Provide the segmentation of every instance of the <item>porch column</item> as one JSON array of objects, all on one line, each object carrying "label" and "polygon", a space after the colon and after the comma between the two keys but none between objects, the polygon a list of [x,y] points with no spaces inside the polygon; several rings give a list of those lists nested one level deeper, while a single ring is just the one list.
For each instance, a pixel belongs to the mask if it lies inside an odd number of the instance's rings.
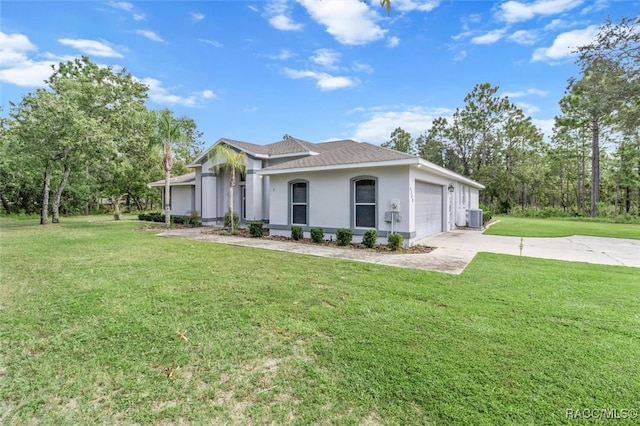
[{"label": "porch column", "polygon": [[256,220],[263,220],[262,199],[262,177],[256,173],[256,172],[262,168],[261,164],[261,160],[255,160],[249,162],[246,175],[246,219],[248,222]]}]

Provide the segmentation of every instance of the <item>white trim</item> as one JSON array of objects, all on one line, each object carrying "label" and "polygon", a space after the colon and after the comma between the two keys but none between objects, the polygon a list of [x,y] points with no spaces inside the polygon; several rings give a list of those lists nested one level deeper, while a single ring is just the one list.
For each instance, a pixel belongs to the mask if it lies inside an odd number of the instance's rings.
[{"label": "white trim", "polygon": [[282,169],[264,169],[257,172],[258,174],[267,176],[272,175],[321,171],[339,170],[359,168],[390,167],[388,166],[415,166],[420,168],[424,167],[429,171],[437,175],[443,176],[479,189],[484,189],[485,186],[461,175],[418,157],[405,159],[381,161],[361,163],[355,163],[332,165],[316,166]]}]

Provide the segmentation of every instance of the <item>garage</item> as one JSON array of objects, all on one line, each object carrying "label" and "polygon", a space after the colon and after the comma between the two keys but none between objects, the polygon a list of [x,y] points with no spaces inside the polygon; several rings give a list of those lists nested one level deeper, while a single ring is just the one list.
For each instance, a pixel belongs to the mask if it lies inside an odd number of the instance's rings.
[{"label": "garage", "polygon": [[431,184],[426,182],[416,181],[415,227],[417,239],[422,238],[439,233],[443,231],[443,186]]}]

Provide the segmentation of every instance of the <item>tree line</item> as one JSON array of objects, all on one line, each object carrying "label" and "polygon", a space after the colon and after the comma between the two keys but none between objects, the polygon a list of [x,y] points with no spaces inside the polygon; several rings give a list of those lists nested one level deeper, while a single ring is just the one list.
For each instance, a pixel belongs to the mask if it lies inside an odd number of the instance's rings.
[{"label": "tree line", "polygon": [[[529,117],[507,97],[498,95],[499,87],[486,83],[477,84],[450,117],[437,117],[426,130],[415,138],[399,126],[382,146],[413,154],[481,182],[487,187],[481,194],[482,205],[495,212],[546,208],[564,214],[597,216],[640,215],[640,17],[605,22],[592,44],[578,48],[581,76],[568,81],[566,93],[559,102],[561,113],[555,120],[553,134],[546,138]],[[54,66],[45,87],[29,93],[18,103],[12,103],[8,117],[0,117],[0,204],[5,213],[39,213],[43,224],[60,221],[60,213],[92,213],[106,204],[118,217],[120,204],[141,211],[159,208],[159,194],[146,184],[165,177],[165,217],[169,220],[169,181],[171,174],[182,174],[203,149],[202,135],[192,118],[174,116],[171,110],[151,110],[145,105],[148,88],[123,69],[119,71],[94,64],[86,56]]]},{"label": "tree line", "polygon": [[382,146],[413,154],[481,182],[487,187],[480,195],[482,205],[495,212],[547,208],[558,214],[589,216],[640,215],[640,17],[624,18],[618,23],[606,22],[592,43],[578,48],[581,77],[569,79],[565,96],[559,101],[561,114],[556,117],[552,135],[546,139],[529,117],[506,97],[498,95],[499,87],[486,83],[477,84],[464,99],[464,106],[455,110],[451,117],[437,117],[425,132],[416,138],[398,126]]},{"label": "tree line", "polygon": [[168,180],[172,171],[186,173],[188,164],[202,151],[203,143],[195,122],[188,117],[177,117],[169,110],[151,110],[145,105],[148,87],[135,79],[124,69],[116,71],[110,67],[97,66],[85,56],[53,67],[52,74],[46,82],[46,87],[27,94],[19,103],[11,103],[8,117],[3,117],[0,129],[0,201],[6,214],[22,212],[29,214],[40,213],[41,224],[60,222],[60,213],[92,213],[107,205],[119,219],[120,204],[142,211],[155,207],[159,199],[158,192],[147,187],[147,183],[161,179],[163,175]]}]

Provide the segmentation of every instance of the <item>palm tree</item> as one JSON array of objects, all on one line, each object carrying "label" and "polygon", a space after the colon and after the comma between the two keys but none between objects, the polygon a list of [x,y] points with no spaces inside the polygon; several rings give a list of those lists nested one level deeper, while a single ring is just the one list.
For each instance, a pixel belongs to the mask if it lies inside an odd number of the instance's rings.
[{"label": "palm tree", "polygon": [[228,171],[230,175],[228,195],[228,208],[230,223],[230,231],[233,232],[235,228],[234,219],[233,198],[234,200],[234,189],[236,182],[236,174],[245,172],[247,167],[247,155],[243,152],[237,152],[226,144],[219,144],[209,153],[209,157],[214,164],[213,168],[217,171],[224,170]]},{"label": "palm tree", "polygon": [[165,219],[165,224],[168,229],[170,226],[170,183],[171,173],[174,163],[172,151],[173,144],[184,137],[183,126],[183,122],[173,117],[171,111],[165,109],[159,112],[158,117],[158,135],[163,145],[163,166],[165,173],[164,203]]}]

